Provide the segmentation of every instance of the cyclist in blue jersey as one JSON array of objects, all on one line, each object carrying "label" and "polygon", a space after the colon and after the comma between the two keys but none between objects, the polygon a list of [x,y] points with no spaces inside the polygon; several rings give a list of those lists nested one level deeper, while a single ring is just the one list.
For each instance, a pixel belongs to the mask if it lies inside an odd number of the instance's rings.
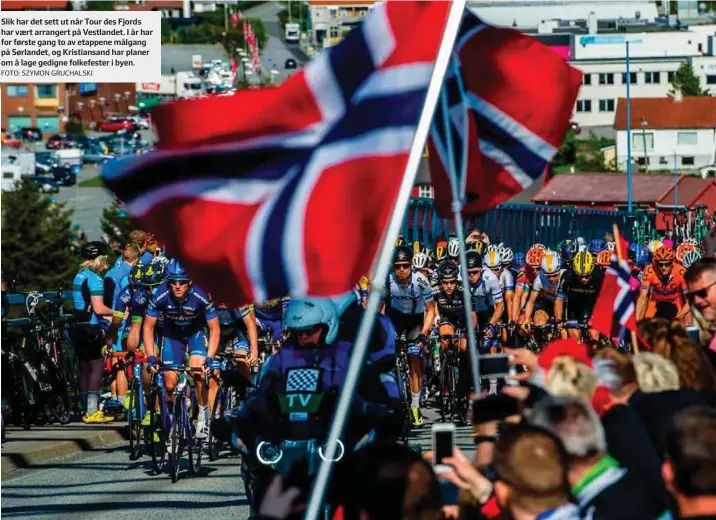
[{"label": "cyclist in blue jersey", "polygon": [[289,302],[289,297],[283,297],[274,299],[258,304],[254,304],[254,312],[259,324],[262,335],[266,335],[270,328],[272,341],[278,341],[282,335],[281,324],[284,312]]},{"label": "cyclist in blue jersey", "polygon": [[[137,263],[139,259],[139,247],[135,244],[128,243],[123,249],[119,264],[117,264],[106,273],[104,277],[104,304],[116,310],[114,304],[120,291],[129,284],[128,276],[132,269]],[[118,369],[119,359],[112,359],[113,370],[110,374],[110,384],[112,399],[123,402],[128,389],[128,384],[126,376],[123,370]],[[123,320],[120,325],[122,330],[124,326]]]},{"label": "cyclist in blue jersey", "polygon": [[[244,305],[231,312],[236,323],[240,321],[242,325],[241,329],[237,330],[233,339],[234,352],[234,356],[237,361],[239,371],[249,382],[252,378],[251,373],[251,368],[259,363],[258,338],[258,327],[253,305]],[[210,403],[213,406],[214,393],[210,391]],[[208,357],[213,359],[216,353],[209,350]]]},{"label": "cyclist in blue jersey", "polygon": [[73,317],[70,326],[70,337],[80,362],[80,379],[79,383],[81,400],[85,411],[84,422],[106,422],[113,419],[105,417],[103,412],[98,409],[101,380],[103,373],[102,347],[104,343],[104,332],[109,326],[109,318],[112,314],[112,309],[103,302],[104,289],[102,276],[107,269],[107,246],[101,242],[89,242],[82,247],[81,253],[84,260],[73,282]]},{"label": "cyclist in blue jersey", "polygon": [[[210,365],[213,360],[206,357],[208,348],[211,352],[216,352],[220,338],[220,326],[218,316],[210,297],[201,289],[192,284],[185,269],[174,259],[166,266],[168,284],[159,286],[151,293],[143,327],[143,339],[151,370],[156,370],[157,363],[155,345],[155,328],[158,318],[163,317],[161,350],[162,364],[173,365],[184,363],[187,348],[189,352],[189,367],[194,368],[204,367],[208,373],[205,363]],[[205,438],[208,434],[208,390],[202,372],[193,372],[194,386],[199,409],[196,432],[196,438]],[[165,384],[169,397],[177,385],[178,378],[176,372],[167,371],[164,377]],[[209,330],[209,339],[204,331],[207,326]],[[217,384],[212,378],[211,384]]]}]

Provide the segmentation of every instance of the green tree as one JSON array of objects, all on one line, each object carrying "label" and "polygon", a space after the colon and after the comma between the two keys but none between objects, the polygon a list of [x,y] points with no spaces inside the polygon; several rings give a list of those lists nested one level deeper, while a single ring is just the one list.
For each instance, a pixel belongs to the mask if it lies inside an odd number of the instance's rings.
[{"label": "green tree", "polygon": [[162,17],[161,22],[161,40],[162,44],[167,43],[173,43],[176,35],[166,17]]},{"label": "green tree", "polygon": [[674,75],[670,83],[671,87],[668,93],[669,96],[673,97],[675,93],[676,89],[680,89],[683,96],[706,96],[710,95],[709,92],[702,89],[699,78],[695,74],[691,64],[685,61],[681,65]]},{"label": "green tree", "polygon": [[29,178],[24,178],[19,184],[16,190],[2,192],[2,268],[5,273],[10,273],[17,282],[18,290],[25,291],[36,290],[43,291],[60,289],[69,289],[80,262],[79,252],[72,245],[71,222],[72,210],[66,209],[64,204],[54,204],[49,196],[40,192],[39,188]]},{"label": "green tree", "polygon": [[115,2],[107,0],[91,0],[86,2],[86,6],[84,10],[87,11],[115,11],[114,6]]},{"label": "green tree", "polygon": [[563,142],[553,160],[553,165],[556,166],[571,165],[575,163],[577,154],[577,147],[576,132],[572,129],[570,129],[565,137]]},{"label": "green tree", "polygon": [[102,232],[113,240],[116,240],[120,246],[125,244],[128,236],[133,230],[141,229],[139,222],[134,219],[121,207],[116,202],[104,209],[100,222]]}]

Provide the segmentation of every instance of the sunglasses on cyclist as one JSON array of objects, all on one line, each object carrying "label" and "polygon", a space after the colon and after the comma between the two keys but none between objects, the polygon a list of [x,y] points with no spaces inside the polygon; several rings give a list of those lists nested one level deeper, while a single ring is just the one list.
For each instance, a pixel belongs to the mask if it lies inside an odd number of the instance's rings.
[{"label": "sunglasses on cyclist", "polygon": [[169,280],[169,285],[176,286],[181,286],[190,284],[188,279],[182,279],[180,280]]},{"label": "sunglasses on cyclist", "polygon": [[479,275],[482,271],[479,269],[475,269],[477,270],[468,270],[468,275],[470,276],[474,276]]},{"label": "sunglasses on cyclist", "polygon": [[672,266],[673,264],[673,262],[657,262],[657,266],[660,268],[667,268]]},{"label": "sunglasses on cyclist", "polygon": [[455,285],[457,284],[457,280],[455,279],[452,279],[448,280],[441,280],[441,284],[444,285]]},{"label": "sunglasses on cyclist", "polygon": [[698,290],[691,292],[687,293],[687,297],[691,302],[697,297],[704,299],[706,298],[709,290],[712,286],[716,284],[716,282],[713,282],[708,285]]},{"label": "sunglasses on cyclist", "polygon": [[407,263],[397,263],[393,265],[394,269],[399,270],[403,269],[403,270],[407,269],[411,269],[411,264]]}]

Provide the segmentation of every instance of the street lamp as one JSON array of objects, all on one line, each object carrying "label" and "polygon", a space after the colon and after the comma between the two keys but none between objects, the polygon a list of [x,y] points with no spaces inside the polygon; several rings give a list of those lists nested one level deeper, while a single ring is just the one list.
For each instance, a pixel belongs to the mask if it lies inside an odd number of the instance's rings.
[{"label": "street lamp", "polygon": [[648,121],[643,117],[640,118],[640,123],[642,130],[643,141],[644,153],[644,164],[645,172],[648,172],[648,168],[649,164],[648,161],[647,149],[646,132],[646,128],[648,125]]}]

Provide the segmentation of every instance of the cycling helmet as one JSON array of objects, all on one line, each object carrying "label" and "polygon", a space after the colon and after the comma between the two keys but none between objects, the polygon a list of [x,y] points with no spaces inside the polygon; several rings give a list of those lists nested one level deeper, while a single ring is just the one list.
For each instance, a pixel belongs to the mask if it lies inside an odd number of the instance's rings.
[{"label": "cycling helmet", "polygon": [[396,240],[395,245],[397,247],[404,245],[405,243],[404,237],[401,235],[399,235]]},{"label": "cycling helmet", "polygon": [[489,247],[488,250],[485,254],[483,259],[486,266],[491,269],[499,267],[501,264],[501,257],[499,253],[496,248],[490,252]]},{"label": "cycling helmet", "polygon": [[176,259],[172,259],[166,267],[167,279],[171,280],[189,281],[189,277],[187,272]]},{"label": "cycling helmet", "polygon": [[595,239],[590,241],[588,248],[588,250],[592,255],[596,257],[600,252],[606,248],[606,242],[602,239]]},{"label": "cycling helmet", "polygon": [[445,246],[443,245],[438,245],[436,246],[435,255],[435,260],[440,261],[445,255]]},{"label": "cycling helmet", "polygon": [[104,242],[98,241],[92,241],[82,246],[81,253],[82,257],[86,260],[93,260],[101,256],[106,255],[108,250],[107,246]]},{"label": "cycling helmet", "polygon": [[441,282],[448,280],[456,279],[459,271],[457,265],[450,261],[442,262],[438,268],[438,277]]},{"label": "cycling helmet", "polygon": [[573,241],[568,239],[561,244],[559,250],[560,256],[565,262],[569,262],[573,260],[576,254],[578,249],[578,245]]},{"label": "cycling helmet", "polygon": [[393,263],[402,262],[407,262],[412,263],[413,255],[412,248],[404,244],[396,247],[394,252]]},{"label": "cycling helmet", "polygon": [[460,247],[460,241],[456,238],[454,238],[449,241],[447,249],[448,255],[450,257],[456,257],[459,255]]},{"label": "cycling helmet", "polygon": [[579,251],[575,256],[573,264],[573,269],[575,273],[579,276],[587,276],[591,274],[594,268],[594,263],[592,254],[588,251]]},{"label": "cycling helmet", "polygon": [[325,339],[326,344],[330,344],[334,342],[337,336],[339,323],[339,318],[335,304],[328,298],[310,298],[298,299],[292,298],[288,303],[287,307],[284,313],[282,325],[284,330],[309,330],[318,325],[325,325],[327,328]]},{"label": "cycling helmet", "polygon": [[476,251],[478,254],[482,254],[485,248],[485,243],[481,241],[477,241],[470,244],[469,243],[469,248],[472,250]]},{"label": "cycling helmet", "polygon": [[537,247],[538,246],[534,246],[526,253],[526,264],[532,267],[536,267],[540,266],[541,261],[544,254],[544,250]]},{"label": "cycling helmet", "polygon": [[596,263],[601,266],[605,267],[611,265],[611,261],[612,251],[606,249],[598,253]]},{"label": "cycling helmet", "polygon": [[427,267],[428,257],[424,252],[418,252],[413,255],[412,263],[413,269],[423,269]]},{"label": "cycling helmet", "polygon": [[491,244],[487,246],[487,251],[485,252],[490,252],[492,251],[499,252],[499,245],[495,244]]},{"label": "cycling helmet", "polygon": [[137,263],[132,269],[129,278],[131,285],[138,286],[154,286],[163,283],[167,278],[167,273],[165,268],[165,264],[159,261],[153,261],[148,264]]},{"label": "cycling helmet", "polygon": [[532,246],[535,248],[540,249],[544,251],[548,250],[548,247],[543,244],[539,243],[537,243]]},{"label": "cycling helmet", "polygon": [[688,243],[692,245],[697,246],[699,245],[699,243],[695,238],[689,237],[684,240],[684,243]]},{"label": "cycling helmet", "polygon": [[549,276],[554,275],[558,273],[561,267],[561,263],[559,255],[555,252],[550,250],[545,250],[541,260],[541,268],[545,275]]},{"label": "cycling helmet", "polygon": [[649,252],[653,255],[657,250],[663,246],[662,242],[658,240],[653,240],[651,241],[650,241],[647,248]]},{"label": "cycling helmet", "polygon": [[504,265],[512,264],[514,257],[513,253],[511,249],[507,247],[505,247],[501,253],[501,263]]},{"label": "cycling helmet", "polygon": [[576,242],[578,251],[587,251],[587,245],[585,239],[582,237],[577,237]]},{"label": "cycling helmet", "polygon": [[655,251],[652,259],[654,263],[669,262],[673,262],[675,259],[675,255],[674,250],[666,246],[662,246]]},{"label": "cycling helmet", "polygon": [[695,261],[701,258],[700,252],[696,250],[686,252],[684,256],[682,262],[683,267],[688,269]]},{"label": "cycling helmet", "polygon": [[520,267],[524,266],[526,261],[525,254],[521,252],[518,252],[513,254],[513,262],[516,266]]},{"label": "cycling helmet", "polygon": [[483,259],[481,255],[475,251],[470,251],[466,252],[467,263],[468,269],[481,268],[483,267]]},{"label": "cycling helmet", "polygon": [[606,243],[606,249],[610,251],[613,251],[615,248],[615,242],[611,241],[610,241]]},{"label": "cycling helmet", "polygon": [[695,251],[696,249],[695,245],[687,242],[682,242],[677,248],[675,252],[675,256],[678,261],[683,264],[683,261],[685,254],[691,251]]},{"label": "cycling helmet", "polygon": [[423,249],[419,241],[417,241],[417,240],[413,242],[413,253],[415,254],[421,252],[423,252]]}]

